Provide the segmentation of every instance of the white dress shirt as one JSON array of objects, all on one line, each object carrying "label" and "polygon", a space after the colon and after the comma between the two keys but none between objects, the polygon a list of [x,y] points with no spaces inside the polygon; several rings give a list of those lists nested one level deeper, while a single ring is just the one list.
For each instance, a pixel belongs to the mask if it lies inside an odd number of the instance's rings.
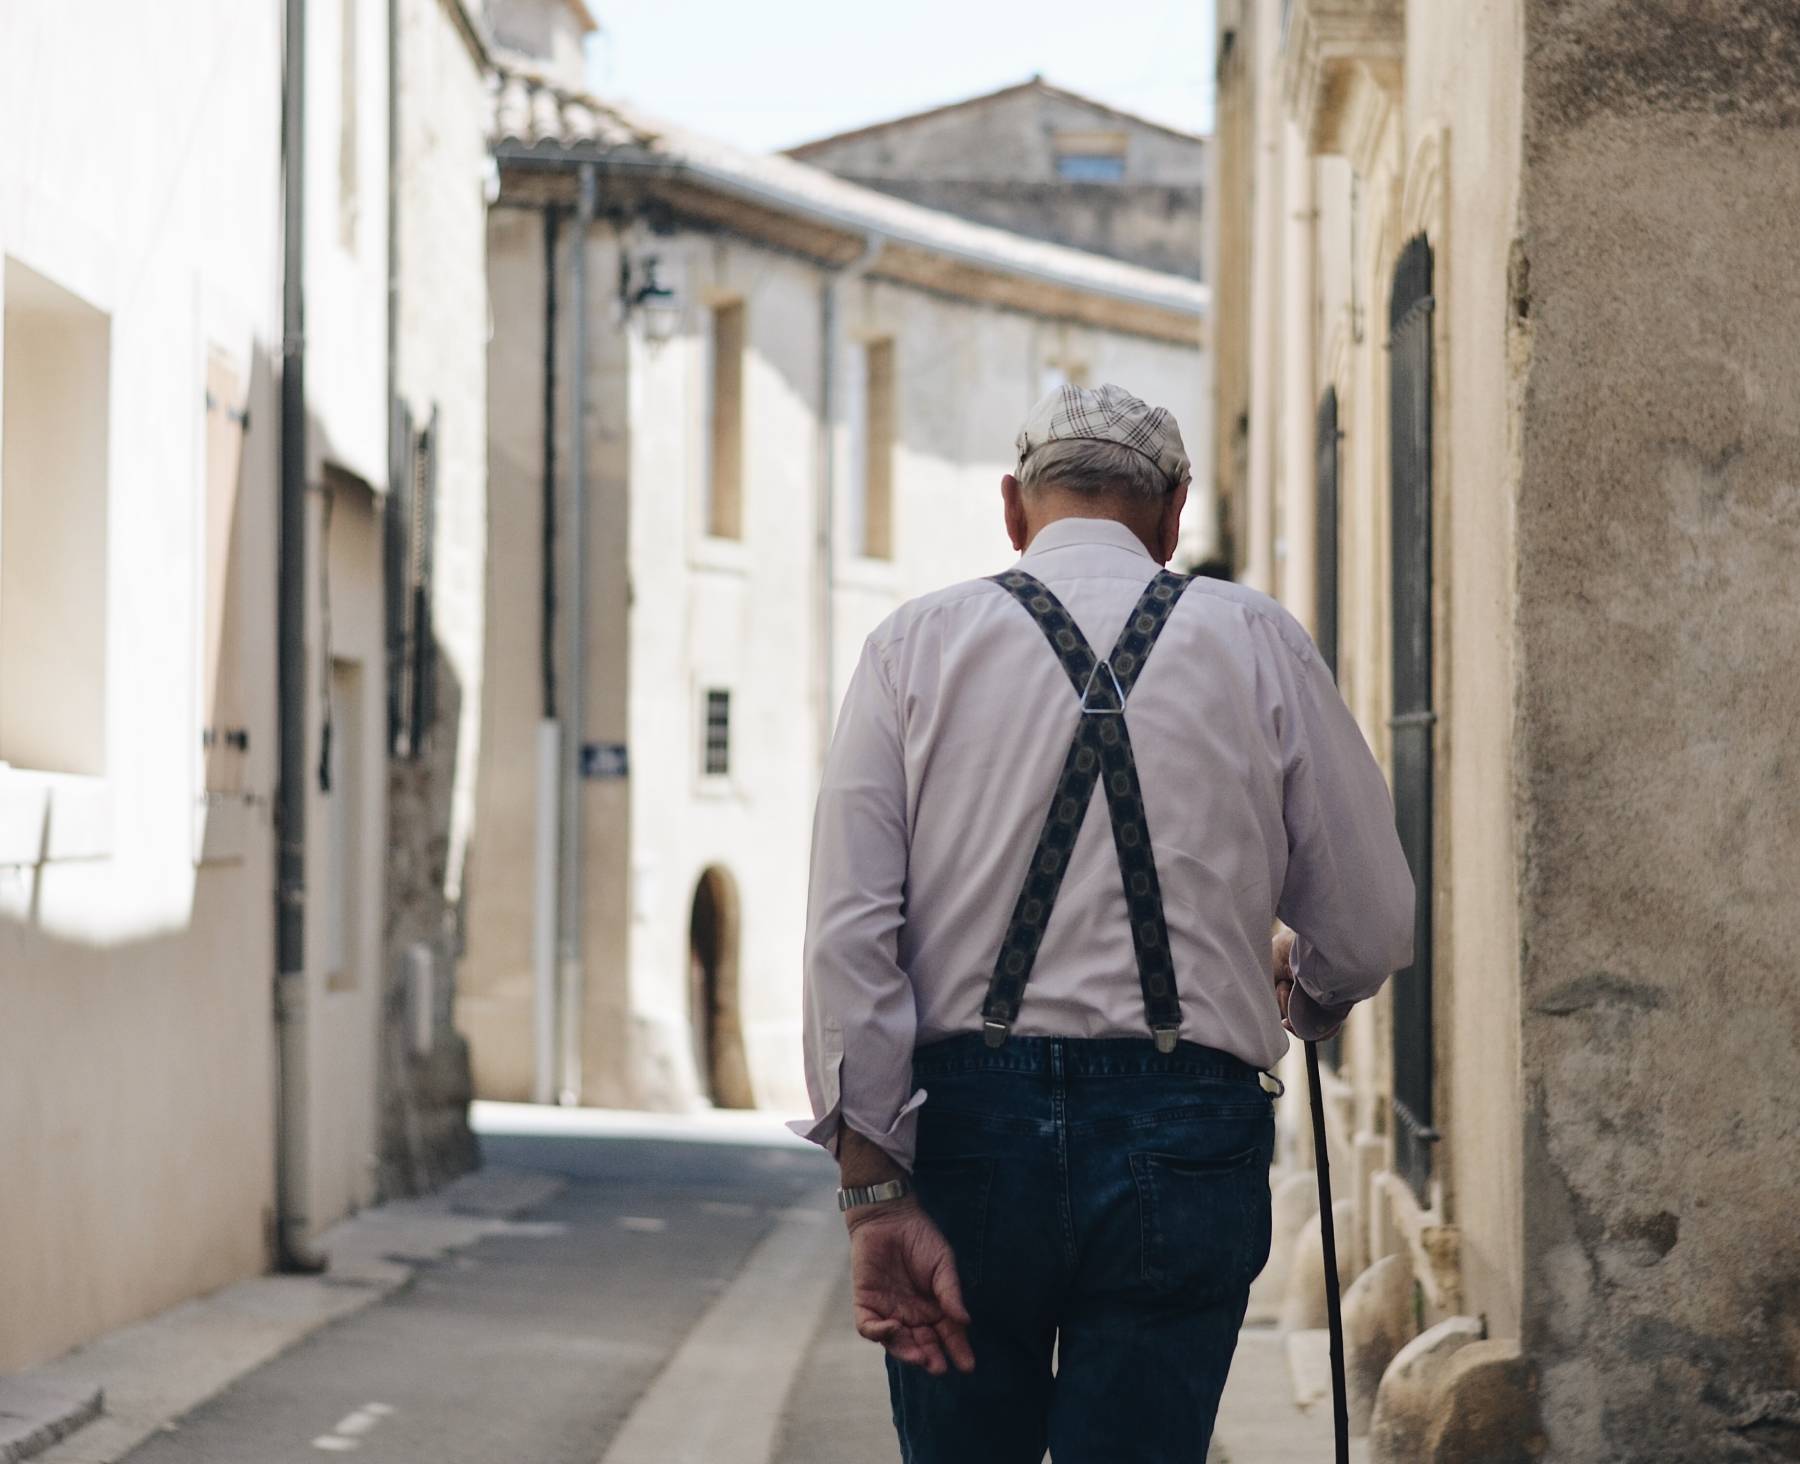
[{"label": "white dress shirt", "polygon": [[[832,1150],[842,1124],[866,1135],[910,1171],[919,1105],[909,1066],[915,1046],[980,1029],[987,984],[1079,718],[1079,704],[1061,664],[1030,615],[999,584],[977,579],[905,603],[867,638],[829,749],[815,816],[805,961],[804,1057],[815,1119],[793,1129]],[[1271,598],[1239,585],[1201,578],[1188,584],[1127,701],[1127,722],[1140,776],[1182,1007],[1181,1037],[1268,1069],[1287,1049],[1270,975],[1272,923],[1277,914],[1296,931],[1296,988],[1330,1009],[1366,999],[1411,959],[1414,892],[1384,778],[1305,630]],[[1149,1036],[1105,797],[1095,789],[1012,1031],[1021,1036]],[[1115,520],[1064,518],[1040,530],[1019,563],[1060,598],[1099,657],[1106,656],[1157,565],[1135,533]]]}]

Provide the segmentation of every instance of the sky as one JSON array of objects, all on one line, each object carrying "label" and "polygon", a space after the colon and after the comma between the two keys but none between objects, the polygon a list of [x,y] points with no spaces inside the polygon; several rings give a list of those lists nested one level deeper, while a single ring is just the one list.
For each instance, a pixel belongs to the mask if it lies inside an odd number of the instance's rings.
[{"label": "sky", "polygon": [[589,82],[599,95],[637,104],[644,111],[751,150],[773,150],[1024,81],[1038,72],[1049,82],[1188,131],[1210,132],[1212,119],[1212,0],[1118,0],[1098,5],[1062,0],[912,0],[904,5],[853,0],[770,0],[760,5],[730,0],[587,0],[603,31],[589,42]]}]

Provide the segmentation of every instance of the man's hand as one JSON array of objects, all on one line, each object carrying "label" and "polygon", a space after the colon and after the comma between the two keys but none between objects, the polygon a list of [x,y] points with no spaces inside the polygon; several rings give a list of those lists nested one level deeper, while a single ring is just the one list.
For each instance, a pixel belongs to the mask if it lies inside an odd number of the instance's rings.
[{"label": "man's hand", "polygon": [[931,1375],[944,1375],[951,1364],[966,1374],[976,1365],[967,1335],[970,1318],[963,1301],[952,1251],[941,1232],[912,1197],[849,1210],[854,1315],[859,1335],[880,1345],[898,1361],[924,1367]]},{"label": "man's hand", "polygon": [[1292,954],[1296,938],[1295,932],[1283,926],[1278,929],[1272,941],[1272,973],[1276,998],[1283,1025],[1291,1034],[1293,1029],[1288,1022],[1289,1003],[1295,982],[1292,961]]},{"label": "man's hand", "polygon": [[1278,928],[1272,942],[1272,977],[1283,1026],[1290,1034],[1312,1041],[1327,1040],[1339,1031],[1351,1008],[1324,1006],[1302,990],[1301,1011],[1310,1030],[1302,1032],[1294,1026],[1290,1013],[1296,982],[1292,958],[1296,937],[1293,931],[1283,926]]}]

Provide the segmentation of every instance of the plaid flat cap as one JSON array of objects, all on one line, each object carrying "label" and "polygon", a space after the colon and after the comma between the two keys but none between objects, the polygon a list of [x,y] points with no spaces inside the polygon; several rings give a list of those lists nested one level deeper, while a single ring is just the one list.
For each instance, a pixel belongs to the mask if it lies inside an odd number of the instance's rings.
[{"label": "plaid flat cap", "polygon": [[1140,454],[1165,474],[1172,490],[1190,478],[1190,466],[1177,423],[1168,410],[1150,406],[1118,385],[1104,384],[1092,389],[1065,384],[1047,394],[1031,411],[1016,440],[1019,469],[1033,450],[1055,440],[1084,439],[1117,444]]}]

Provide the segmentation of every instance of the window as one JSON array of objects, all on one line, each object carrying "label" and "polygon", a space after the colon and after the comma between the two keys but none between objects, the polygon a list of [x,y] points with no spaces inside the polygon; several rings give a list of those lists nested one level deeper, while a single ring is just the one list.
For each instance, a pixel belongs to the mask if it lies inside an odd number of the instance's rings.
[{"label": "window", "polygon": [[1094,182],[1121,182],[1125,175],[1125,161],[1122,156],[1099,154],[1060,153],[1057,158],[1058,177],[1065,181]]},{"label": "window", "polygon": [[713,308],[710,334],[709,445],[710,449],[705,518],[708,535],[736,540],[742,537],[743,391],[745,331],[744,305],[739,301]]},{"label": "window", "polygon": [[14,260],[6,259],[0,285],[4,292],[0,475],[0,763],[44,772],[98,775],[105,771],[107,493],[109,445],[110,321],[105,314]]},{"label": "window", "polygon": [[730,694],[729,690],[713,688],[705,692],[703,770],[707,777],[724,777],[730,774]]},{"label": "window", "polygon": [[893,465],[896,427],[894,345],[891,339],[867,343],[864,353],[863,451],[861,553],[870,558],[892,559],[894,550],[893,517]]},{"label": "window", "polygon": [[1396,821],[1416,886],[1414,961],[1393,978],[1393,1094],[1396,1166],[1422,1204],[1429,1203],[1434,1102],[1433,954],[1433,844],[1435,712],[1433,706],[1432,539],[1433,257],[1423,235],[1408,242],[1396,266],[1392,291],[1389,341],[1391,500],[1392,715],[1390,719]]},{"label": "window", "polygon": [[1055,137],[1055,163],[1058,177],[1065,181],[1109,183],[1123,181],[1126,173],[1126,160],[1129,138],[1126,133],[1115,131],[1071,132],[1059,132]]}]

